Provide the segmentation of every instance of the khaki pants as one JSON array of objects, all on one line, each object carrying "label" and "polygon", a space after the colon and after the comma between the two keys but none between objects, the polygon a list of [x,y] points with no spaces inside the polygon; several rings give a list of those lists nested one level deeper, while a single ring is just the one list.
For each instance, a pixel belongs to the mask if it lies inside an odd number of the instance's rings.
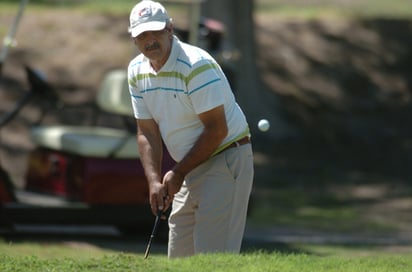
[{"label": "khaki pants", "polygon": [[249,198],[253,181],[253,159],[252,148],[249,143],[238,147],[231,148],[213,157],[189,173],[186,177],[181,189],[175,196],[169,221],[169,239],[168,254],[169,258],[189,256],[199,253],[226,252],[239,253],[244,232]]}]

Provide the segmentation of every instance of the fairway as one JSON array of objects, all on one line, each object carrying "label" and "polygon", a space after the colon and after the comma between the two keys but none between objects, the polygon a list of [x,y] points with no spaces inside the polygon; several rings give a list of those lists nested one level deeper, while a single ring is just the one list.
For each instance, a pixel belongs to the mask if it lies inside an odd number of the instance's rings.
[{"label": "fairway", "polygon": [[326,272],[341,271],[349,272],[354,271],[373,271],[377,272],[384,271],[398,272],[403,271],[411,271],[412,267],[412,258],[408,256],[397,255],[389,256],[346,257],[326,257],[304,254],[289,254],[256,252],[251,254],[233,255],[218,254],[202,255],[183,259],[169,260],[164,256],[152,256],[148,259],[144,260],[142,255],[119,254],[109,255],[103,257],[88,259],[56,258],[57,259],[44,259],[32,256],[15,258],[4,255],[0,255],[0,271],[4,272],[25,271],[57,271],[61,272],[70,271],[106,271],[110,272],[123,271],[142,271],[146,272],[155,271],[177,271],[181,272],[204,271],[220,271],[225,272],[234,271],[255,272],[260,271],[264,272],[273,271],[285,272],[308,271]]},{"label": "fairway", "polygon": [[146,272],[155,271],[240,271],[250,272],[257,271],[277,271],[281,272],[296,271],[323,271],[327,272],[340,271],[350,272],[355,271],[387,271],[396,272],[412,270],[412,249],[409,245],[399,246],[394,245],[380,246],[369,246],[357,244],[350,245],[340,244],[310,244],[274,242],[258,243],[251,241],[246,241],[240,255],[222,254],[199,255],[188,258],[169,260],[166,256],[166,245],[163,240],[154,243],[152,252],[148,259],[143,258],[145,239],[133,237],[125,238],[101,237],[92,239],[78,236],[69,235],[56,239],[40,239],[35,237],[22,239],[16,236],[7,240],[0,240],[0,272],[25,271],[57,271],[61,272],[78,271],[142,271]]}]

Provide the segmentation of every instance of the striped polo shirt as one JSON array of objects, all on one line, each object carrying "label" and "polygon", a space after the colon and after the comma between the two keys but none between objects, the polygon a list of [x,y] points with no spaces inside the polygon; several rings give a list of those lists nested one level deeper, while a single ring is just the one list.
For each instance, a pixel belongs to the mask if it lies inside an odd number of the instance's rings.
[{"label": "striped polo shirt", "polygon": [[206,51],[182,42],[174,37],[170,55],[164,66],[157,73],[151,66],[148,58],[140,54],[130,62],[128,69],[129,88],[135,117],[139,119],[154,119],[158,125],[164,142],[174,160],[180,161],[191,148],[203,130],[203,125],[197,115],[224,104],[228,131],[227,136],[215,153],[222,149],[228,144],[249,134],[249,129],[245,116],[236,102],[229,84],[220,66]]}]

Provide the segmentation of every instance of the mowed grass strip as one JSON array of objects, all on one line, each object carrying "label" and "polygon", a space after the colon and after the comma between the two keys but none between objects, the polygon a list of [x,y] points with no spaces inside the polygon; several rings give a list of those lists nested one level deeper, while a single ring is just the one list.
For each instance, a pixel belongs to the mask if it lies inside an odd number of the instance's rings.
[{"label": "mowed grass strip", "polygon": [[[267,15],[288,16],[306,18],[315,18],[324,16],[343,17],[378,17],[409,18],[412,16],[412,1],[402,0],[364,0],[360,1],[346,0],[319,0],[315,1],[299,0],[257,0],[254,2],[256,14],[261,15]],[[116,1],[108,0],[68,1],[39,0],[35,1],[30,1],[27,6],[28,12],[35,10],[65,9],[80,10],[93,13],[96,12],[116,15],[129,13],[131,9],[137,2],[133,0],[118,0]],[[7,13],[14,13],[21,1],[11,0],[2,0],[0,4],[0,14]],[[178,5],[172,1],[163,1],[162,3],[168,8],[172,16],[178,17],[182,15],[181,13],[183,5]]]},{"label": "mowed grass strip", "polygon": [[61,272],[70,271],[108,271],[112,272],[119,271],[178,271],[183,272],[188,271],[222,271],[227,272],[234,271],[238,272],[243,271],[247,272],[268,271],[294,272],[299,271],[303,272],[308,271],[326,272],[341,271],[351,272],[354,271],[373,271],[377,272],[390,271],[394,272],[401,271],[412,271],[412,258],[400,255],[380,256],[377,258],[373,256],[341,257],[326,257],[303,254],[288,254],[274,253],[257,252],[253,253],[239,255],[223,254],[219,254],[199,255],[188,258],[170,260],[163,256],[151,256],[145,261],[141,255],[121,254],[109,255],[98,258],[84,259],[62,258],[43,259],[38,257],[31,256],[19,257],[12,257],[5,255],[0,255],[0,271],[4,272],[29,271],[57,271]]}]

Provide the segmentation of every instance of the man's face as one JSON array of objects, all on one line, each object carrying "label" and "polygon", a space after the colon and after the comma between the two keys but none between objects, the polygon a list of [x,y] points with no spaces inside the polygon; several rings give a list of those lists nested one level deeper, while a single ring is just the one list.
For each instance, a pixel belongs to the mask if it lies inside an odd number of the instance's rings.
[{"label": "man's face", "polygon": [[162,30],[158,31],[147,31],[142,33],[134,38],[134,42],[140,51],[142,53],[148,58],[152,61],[166,61],[170,52],[171,47],[172,33],[172,27],[166,27]]}]

